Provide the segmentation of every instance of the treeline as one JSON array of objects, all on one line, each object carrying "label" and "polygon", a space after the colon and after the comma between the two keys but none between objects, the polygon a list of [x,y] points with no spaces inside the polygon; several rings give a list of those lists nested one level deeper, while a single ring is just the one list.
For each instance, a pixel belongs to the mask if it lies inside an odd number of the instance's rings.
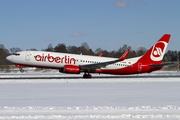
[{"label": "treeline", "polygon": [[[84,43],[82,43],[81,46],[77,47],[78,46],[66,46],[65,44],[61,43],[57,45],[54,47],[52,47],[52,44],[49,44],[47,48],[41,50],[44,50],[42,51],[60,52],[66,53],[79,54],[87,55],[98,56],[103,52],[103,57],[109,57],[118,58],[122,56],[124,52],[128,49],[130,49],[130,53],[129,51],[127,58],[137,57],[142,55],[146,53],[147,51],[148,50],[144,47],[140,47],[136,50],[132,50],[131,47],[131,46],[126,45],[126,44],[121,47],[117,50],[110,51],[104,50],[101,48],[100,47],[93,51],[88,45],[86,42]],[[10,48],[9,50],[5,48],[3,44],[0,44],[0,65],[8,65],[12,64],[10,63],[5,59],[8,55],[13,54],[19,51],[23,51],[20,48],[16,47]],[[165,55],[163,59],[163,62],[177,61],[177,55],[179,55],[180,57],[180,52],[168,50]],[[28,50],[36,51],[36,49],[32,48]]]},{"label": "treeline", "polygon": [[[42,50],[44,51],[61,52],[65,53],[80,54],[86,55],[99,56],[103,51],[103,57],[109,57],[118,58],[124,54],[124,53],[127,49],[131,49],[132,48],[130,46],[124,45],[117,50],[111,51],[104,50],[100,48],[98,48],[94,51],[90,48],[86,42],[84,43],[82,43],[81,46],[77,47],[78,46],[67,46],[64,44],[59,44],[53,48],[52,45],[53,44],[49,44],[47,48]],[[139,56],[143,55],[147,50],[145,49],[147,48],[141,47],[140,47],[137,51],[131,50],[130,51],[127,57],[128,58]]]}]

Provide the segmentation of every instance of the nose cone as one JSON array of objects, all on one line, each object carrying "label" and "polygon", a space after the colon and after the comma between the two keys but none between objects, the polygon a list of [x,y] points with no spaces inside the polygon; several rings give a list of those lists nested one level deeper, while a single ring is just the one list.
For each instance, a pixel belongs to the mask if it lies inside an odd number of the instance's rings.
[{"label": "nose cone", "polygon": [[7,56],[6,59],[7,60],[10,62],[14,61],[13,60],[13,56],[11,55],[9,56]]}]

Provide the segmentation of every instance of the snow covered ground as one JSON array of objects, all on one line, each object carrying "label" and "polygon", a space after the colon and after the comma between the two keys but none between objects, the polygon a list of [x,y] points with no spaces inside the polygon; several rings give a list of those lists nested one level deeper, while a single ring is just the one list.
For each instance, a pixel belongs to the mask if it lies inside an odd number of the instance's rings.
[{"label": "snow covered ground", "polygon": [[38,120],[36,119],[47,120],[45,119],[55,120],[59,119],[62,120],[66,119],[71,120],[87,120],[98,119],[106,120],[113,119],[111,120],[124,119],[143,119],[147,120],[151,119],[156,120],[163,119],[176,120],[180,119],[180,73],[174,72],[155,72],[148,74],[144,74],[125,76],[103,75],[93,74],[93,79],[83,79],[82,76],[84,74],[77,75],[61,74],[56,72],[48,73],[9,73],[0,73],[0,120],[8,119],[11,120],[17,119]]}]

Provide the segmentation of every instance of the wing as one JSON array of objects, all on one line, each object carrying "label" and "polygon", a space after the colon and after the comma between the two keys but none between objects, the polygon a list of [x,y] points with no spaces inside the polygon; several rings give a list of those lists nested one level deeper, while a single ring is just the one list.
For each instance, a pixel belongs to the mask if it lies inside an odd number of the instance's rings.
[{"label": "wing", "polygon": [[120,58],[116,60],[104,62],[102,62],[94,64],[80,65],[81,69],[84,70],[94,70],[102,68],[107,66],[108,65],[112,64],[125,60],[130,50],[129,48],[121,57],[122,58]]}]

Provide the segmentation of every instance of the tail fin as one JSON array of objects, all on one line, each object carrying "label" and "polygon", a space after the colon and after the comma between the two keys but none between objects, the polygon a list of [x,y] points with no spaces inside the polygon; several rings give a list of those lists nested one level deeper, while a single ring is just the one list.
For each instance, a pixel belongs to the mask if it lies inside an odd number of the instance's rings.
[{"label": "tail fin", "polygon": [[145,64],[159,64],[161,63],[166,50],[167,46],[169,42],[170,36],[172,35],[168,34],[165,34],[157,43],[148,50],[146,54],[141,57],[141,58],[137,61],[142,63]]}]

